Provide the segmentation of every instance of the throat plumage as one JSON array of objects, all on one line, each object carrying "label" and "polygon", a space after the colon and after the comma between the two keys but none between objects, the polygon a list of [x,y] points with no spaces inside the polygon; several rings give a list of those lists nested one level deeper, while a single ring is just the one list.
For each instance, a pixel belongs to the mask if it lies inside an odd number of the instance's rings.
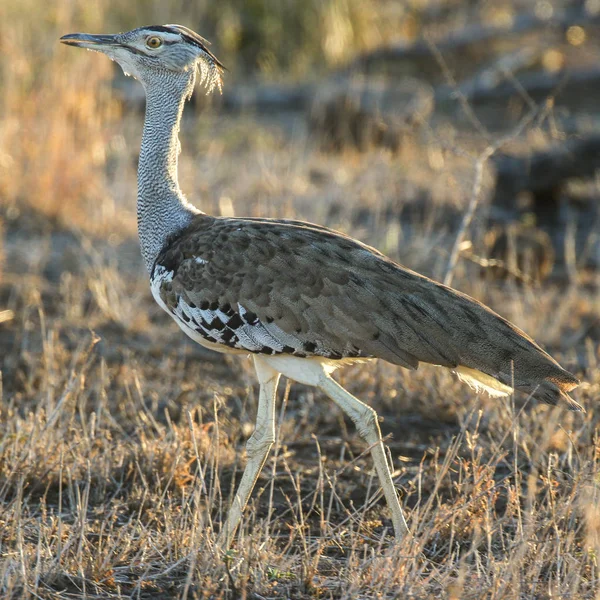
[{"label": "throat plumage", "polygon": [[[138,170],[138,191],[137,206],[138,230],[142,255],[149,273],[168,238],[185,228],[200,211],[188,203],[180,189],[178,182],[177,170],[179,149],[179,129],[186,96],[186,89],[193,89],[194,77],[192,73],[187,80],[171,82],[158,82],[150,86],[146,86],[146,110]],[[164,92],[170,87],[171,93]]]}]

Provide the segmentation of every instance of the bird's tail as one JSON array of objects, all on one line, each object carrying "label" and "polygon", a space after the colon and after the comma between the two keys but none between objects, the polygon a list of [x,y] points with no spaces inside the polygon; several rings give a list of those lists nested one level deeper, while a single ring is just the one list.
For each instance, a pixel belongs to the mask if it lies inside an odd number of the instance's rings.
[{"label": "bird's tail", "polygon": [[[518,386],[521,391],[525,391],[534,395],[541,400],[552,405],[560,404],[574,411],[585,412],[584,408],[566,393],[578,386],[578,380],[565,370],[563,376],[544,380],[534,387],[522,385]],[[454,370],[460,379],[478,391],[486,391],[490,396],[497,397],[506,396],[514,393],[514,388],[483,372],[464,366],[459,366]]]}]

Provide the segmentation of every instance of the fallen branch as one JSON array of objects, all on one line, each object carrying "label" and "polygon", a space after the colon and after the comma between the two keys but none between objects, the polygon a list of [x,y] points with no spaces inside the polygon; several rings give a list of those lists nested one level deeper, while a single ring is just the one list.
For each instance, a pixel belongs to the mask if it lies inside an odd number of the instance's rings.
[{"label": "fallen branch", "polygon": [[[460,31],[436,42],[437,49],[451,62],[457,56],[462,62],[471,55],[479,61],[494,57],[498,54],[496,44],[506,44],[508,39],[516,47],[523,47],[524,38],[532,34],[536,34],[542,30],[546,36],[550,33],[563,34],[565,28],[575,25],[589,26],[600,21],[600,16],[590,14],[578,7],[573,7],[561,12],[557,11],[551,19],[543,19],[527,13],[517,15],[508,26],[488,26],[477,24],[466,27]],[[371,71],[385,64],[393,63],[397,65],[404,62],[410,68],[417,66],[417,70],[438,68],[431,53],[430,43],[426,40],[420,40],[413,44],[400,44],[381,47],[359,56],[341,71],[345,73],[355,71]]]},{"label": "fallen branch", "polygon": [[[593,133],[583,136],[573,137],[549,149],[531,154],[519,156],[502,154],[495,157],[494,162],[496,173],[496,179],[493,203],[511,211],[515,210],[515,202],[519,193],[526,191],[534,194],[534,202],[543,204],[545,198],[553,198],[559,193],[562,185],[569,179],[593,177],[600,166],[600,133]],[[538,210],[543,210],[543,206],[538,206]]]},{"label": "fallen branch", "polygon": [[317,93],[312,105],[309,117],[309,130],[320,139],[324,151],[339,151],[349,146],[365,151],[374,146],[383,146],[395,151],[399,149],[403,135],[425,120],[433,111],[433,91],[430,86],[414,79],[406,79],[400,82],[395,82],[381,78],[352,78],[342,81],[325,84]]}]

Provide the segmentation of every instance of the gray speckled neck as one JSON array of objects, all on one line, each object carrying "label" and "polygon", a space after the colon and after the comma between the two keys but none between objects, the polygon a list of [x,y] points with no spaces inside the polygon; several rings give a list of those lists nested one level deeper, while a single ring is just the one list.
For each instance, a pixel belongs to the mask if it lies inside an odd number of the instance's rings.
[{"label": "gray speckled neck", "polygon": [[188,225],[194,216],[201,212],[188,203],[179,187],[177,169],[180,146],[178,136],[181,118],[186,98],[191,96],[195,80],[195,69],[182,74],[176,74],[166,70],[155,76],[145,85],[146,95],[146,111],[138,169],[138,189],[137,208],[138,230],[142,255],[149,274],[158,255],[169,236],[176,233]]}]

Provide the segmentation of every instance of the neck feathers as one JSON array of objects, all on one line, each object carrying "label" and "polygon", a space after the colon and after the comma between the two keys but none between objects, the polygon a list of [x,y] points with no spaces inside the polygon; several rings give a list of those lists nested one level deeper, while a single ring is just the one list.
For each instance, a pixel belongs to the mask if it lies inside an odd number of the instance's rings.
[{"label": "neck feathers", "polygon": [[193,217],[200,212],[187,202],[179,187],[177,170],[180,147],[178,135],[185,102],[193,91],[195,76],[195,68],[181,77],[166,72],[154,82],[146,85],[146,111],[138,170],[138,201],[137,205],[138,229],[142,254],[149,273],[168,236],[175,234],[188,225]]}]

